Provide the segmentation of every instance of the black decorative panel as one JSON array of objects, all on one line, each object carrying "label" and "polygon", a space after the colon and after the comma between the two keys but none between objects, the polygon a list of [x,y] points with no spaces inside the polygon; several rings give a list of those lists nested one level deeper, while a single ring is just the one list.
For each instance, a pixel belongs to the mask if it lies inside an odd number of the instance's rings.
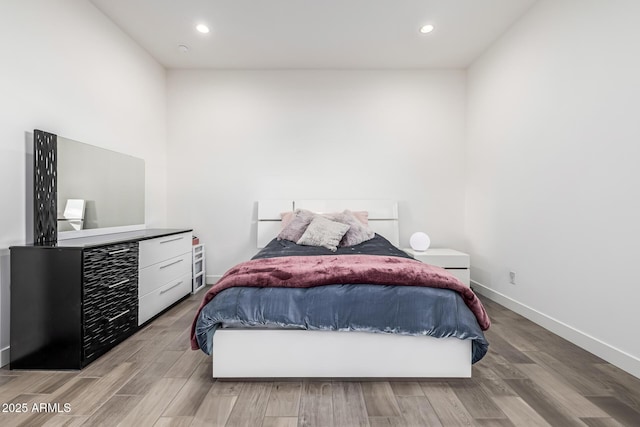
[{"label": "black decorative panel", "polygon": [[35,245],[53,244],[57,242],[57,135],[38,130],[34,130],[34,238],[33,240]]}]

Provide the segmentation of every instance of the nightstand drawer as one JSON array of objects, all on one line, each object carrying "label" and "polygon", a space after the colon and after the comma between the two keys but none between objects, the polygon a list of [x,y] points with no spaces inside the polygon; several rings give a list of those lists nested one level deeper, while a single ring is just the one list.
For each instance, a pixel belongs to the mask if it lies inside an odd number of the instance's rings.
[{"label": "nightstand drawer", "polygon": [[470,270],[468,269],[448,269],[447,267],[446,271],[457,278],[464,284],[467,286],[470,286]]},{"label": "nightstand drawer", "polygon": [[415,259],[424,263],[440,267],[445,269],[467,286],[470,286],[470,258],[468,254],[448,248],[431,248],[424,251],[416,251],[412,249],[403,249],[406,253],[410,255]]},{"label": "nightstand drawer", "polygon": [[416,259],[429,264],[445,268],[470,268],[470,259],[468,254],[448,248],[431,248],[425,251],[416,251],[412,249],[402,249],[407,253]]}]

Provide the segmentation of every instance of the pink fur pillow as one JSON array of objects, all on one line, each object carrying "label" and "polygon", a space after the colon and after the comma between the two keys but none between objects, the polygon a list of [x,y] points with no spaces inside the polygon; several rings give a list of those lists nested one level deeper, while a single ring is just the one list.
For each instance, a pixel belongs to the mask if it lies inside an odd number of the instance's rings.
[{"label": "pink fur pillow", "polygon": [[334,221],[349,225],[349,229],[348,230],[341,240],[339,246],[343,247],[348,246],[354,246],[364,242],[373,238],[375,234],[368,226],[363,224],[351,211],[346,210],[340,213],[325,214],[324,216]]},{"label": "pink fur pillow", "polygon": [[292,211],[288,211],[290,212],[282,212],[280,213],[281,221],[281,230],[285,228],[290,222],[293,218],[296,212]]},{"label": "pink fur pillow", "polygon": [[368,227],[368,212],[366,211],[352,211],[346,210],[343,212],[352,214],[357,219],[363,224]]},{"label": "pink fur pillow", "polygon": [[[288,240],[296,242],[300,239],[313,219],[316,214],[310,211],[299,209],[292,213],[287,221],[286,226],[284,223],[282,229],[277,237],[278,240]],[[281,217],[285,220],[281,213]]]}]

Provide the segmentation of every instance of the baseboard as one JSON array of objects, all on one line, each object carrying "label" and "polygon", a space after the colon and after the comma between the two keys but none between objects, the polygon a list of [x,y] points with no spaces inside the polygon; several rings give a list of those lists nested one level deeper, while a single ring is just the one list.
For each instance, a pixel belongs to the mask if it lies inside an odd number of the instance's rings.
[{"label": "baseboard", "polygon": [[0,367],[2,367],[6,365],[10,362],[10,355],[9,350],[10,352],[10,347],[8,346],[0,350]]},{"label": "baseboard", "polygon": [[640,359],[583,332],[571,326],[507,296],[472,280],[471,283],[474,291],[494,301],[532,321],[576,345],[590,352],[636,377],[640,378]]}]

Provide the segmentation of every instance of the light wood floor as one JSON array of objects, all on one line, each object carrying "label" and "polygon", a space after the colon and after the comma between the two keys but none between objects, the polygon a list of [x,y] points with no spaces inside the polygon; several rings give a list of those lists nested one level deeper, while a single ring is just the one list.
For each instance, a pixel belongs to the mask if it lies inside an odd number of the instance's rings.
[{"label": "light wood floor", "polygon": [[[27,404],[28,413],[0,413],[0,426],[122,425],[127,426],[347,426],[575,426],[640,426],[640,381],[491,301],[483,299],[494,324],[486,335],[491,345],[489,354],[473,368],[473,378],[453,380],[375,381],[314,380],[270,382],[221,382],[212,380],[210,359],[199,351],[188,350],[188,329],[201,294],[182,302],[81,372],[49,372],[0,370],[0,404]],[[48,403],[71,404],[69,413],[31,412],[34,404]]]}]

